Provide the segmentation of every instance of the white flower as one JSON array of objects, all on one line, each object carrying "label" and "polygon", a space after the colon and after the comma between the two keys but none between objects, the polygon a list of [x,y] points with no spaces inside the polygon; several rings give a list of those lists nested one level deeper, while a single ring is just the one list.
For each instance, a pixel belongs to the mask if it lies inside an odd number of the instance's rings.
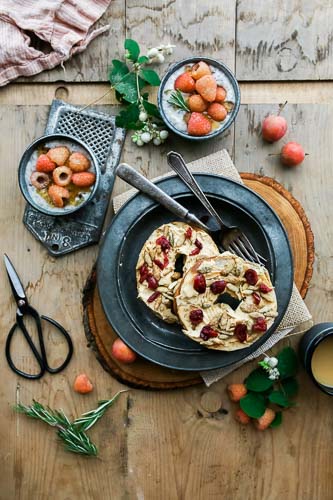
[{"label": "white flower", "polygon": [[145,111],[141,111],[139,115],[139,120],[142,122],[146,122],[146,121],[148,117],[147,113]]},{"label": "white flower", "polygon": [[168,131],[164,130],[161,130],[159,134],[161,139],[162,140],[168,139],[167,138],[169,134]]},{"label": "white flower", "polygon": [[147,143],[151,141],[152,137],[150,133],[148,132],[144,132],[141,136],[141,140],[145,143]]},{"label": "white flower", "polygon": [[147,57],[149,58],[153,58],[157,56],[159,52],[158,53],[158,49],[154,47],[154,48],[149,49],[147,53]]}]

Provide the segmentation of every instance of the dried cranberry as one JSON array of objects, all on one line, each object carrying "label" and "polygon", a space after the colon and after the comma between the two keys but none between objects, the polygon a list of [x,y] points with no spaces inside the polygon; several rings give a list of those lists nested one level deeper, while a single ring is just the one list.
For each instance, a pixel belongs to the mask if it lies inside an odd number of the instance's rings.
[{"label": "dried cranberry", "polygon": [[158,259],[154,259],[153,263],[154,262],[162,271],[164,268],[164,264]]},{"label": "dried cranberry", "polygon": [[194,325],[198,325],[203,319],[203,312],[201,309],[197,309],[191,311],[189,316],[190,318],[191,323]]},{"label": "dried cranberry", "polygon": [[258,305],[260,303],[261,299],[260,293],[259,295],[257,292],[254,292],[253,295],[253,299],[255,304]]},{"label": "dried cranberry", "polygon": [[200,337],[205,341],[206,341],[211,338],[214,338],[218,336],[218,332],[213,329],[210,325],[207,325],[203,327],[200,333]]},{"label": "dried cranberry", "polygon": [[246,325],[242,323],[238,323],[235,328],[234,333],[234,334],[240,342],[245,342],[247,339],[247,327]]},{"label": "dried cranberry", "polygon": [[200,249],[198,247],[194,249],[189,255],[191,256],[198,255],[200,253]]},{"label": "dried cranberry", "polygon": [[190,239],[192,235],[193,230],[192,229],[191,227],[188,227],[185,233],[186,238]]},{"label": "dried cranberry", "polygon": [[197,274],[194,279],[194,283],[193,286],[195,290],[199,293],[204,293],[206,290],[206,283],[205,276],[202,274]]},{"label": "dried cranberry", "polygon": [[210,287],[211,290],[214,295],[223,293],[225,289],[227,284],[226,281],[222,280],[218,280],[218,281],[213,282]]},{"label": "dried cranberry", "polygon": [[266,284],[262,283],[259,285],[259,289],[261,293],[268,293],[272,291],[273,289],[267,286]]},{"label": "dried cranberry", "polygon": [[265,332],[267,329],[267,324],[265,318],[261,317],[257,318],[256,318],[255,322],[252,328],[253,331],[256,332]]},{"label": "dried cranberry", "polygon": [[163,262],[164,268],[167,267],[168,263],[169,265],[169,260],[167,254],[164,254],[164,264]]},{"label": "dried cranberry", "polygon": [[169,241],[165,236],[161,236],[156,240],[156,244],[160,245],[162,249],[162,251],[166,252],[167,251],[171,248],[170,242]]},{"label": "dried cranberry", "polygon": [[200,249],[200,251],[203,247],[203,245],[197,238],[194,243],[196,247]]},{"label": "dried cranberry", "polygon": [[158,282],[154,276],[153,275],[149,275],[147,278],[148,287],[153,290],[155,290],[158,286]]},{"label": "dried cranberry", "polygon": [[149,303],[153,302],[156,298],[160,296],[162,294],[158,291],[155,291],[147,300],[148,304]]},{"label": "dried cranberry", "polygon": [[149,272],[148,266],[145,264],[144,264],[140,267],[139,271],[140,275],[140,280],[139,278],[140,283],[142,283],[147,279]]},{"label": "dried cranberry", "polygon": [[248,284],[253,285],[254,285],[257,283],[258,279],[258,275],[256,271],[252,269],[248,269],[245,273],[245,278]]}]

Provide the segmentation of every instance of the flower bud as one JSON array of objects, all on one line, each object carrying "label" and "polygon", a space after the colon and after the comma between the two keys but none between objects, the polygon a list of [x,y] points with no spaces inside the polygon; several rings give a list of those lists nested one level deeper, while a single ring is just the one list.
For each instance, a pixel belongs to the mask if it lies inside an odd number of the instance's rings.
[{"label": "flower bud", "polygon": [[150,49],[149,49],[147,53],[147,57],[152,58],[156,57],[158,54],[158,49],[156,48],[152,48]]},{"label": "flower bud", "polygon": [[159,134],[160,138],[163,140],[167,139],[168,135],[169,135],[168,131],[164,130],[161,130]]},{"label": "flower bud", "polygon": [[141,111],[139,115],[139,119],[141,122],[145,122],[147,120],[148,116],[146,112],[145,111]]},{"label": "flower bud", "polygon": [[164,55],[160,53],[158,53],[156,57],[157,61],[160,63],[164,63],[165,59]]},{"label": "flower bud", "polygon": [[141,136],[141,140],[145,143],[146,143],[150,142],[152,138],[150,133],[148,132],[144,132]]},{"label": "flower bud", "polygon": [[153,142],[155,146],[159,146],[161,144],[161,140],[157,137],[158,138],[154,138]]}]

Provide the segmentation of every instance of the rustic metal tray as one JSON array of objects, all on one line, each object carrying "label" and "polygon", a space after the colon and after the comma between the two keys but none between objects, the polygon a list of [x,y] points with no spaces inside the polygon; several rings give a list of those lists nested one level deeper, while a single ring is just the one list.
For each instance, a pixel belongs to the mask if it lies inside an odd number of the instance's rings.
[{"label": "rustic metal tray", "polygon": [[90,109],[79,112],[80,108],[55,99],[51,106],[48,122],[44,134],[57,133],[62,133],[71,135],[85,142],[93,151],[98,161],[101,172],[101,179],[96,194],[89,204],[71,215],[57,217],[43,214],[27,204],[23,219],[24,224],[29,230],[53,256],[59,256],[72,252],[88,245],[95,244],[99,241],[115,178],[115,168],[119,162],[121,151],[125,136],[125,130],[115,126],[115,117]]}]

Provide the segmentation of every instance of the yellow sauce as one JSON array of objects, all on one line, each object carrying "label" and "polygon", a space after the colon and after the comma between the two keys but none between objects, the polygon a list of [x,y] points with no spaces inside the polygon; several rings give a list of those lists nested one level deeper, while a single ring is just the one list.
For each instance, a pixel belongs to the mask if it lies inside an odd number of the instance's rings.
[{"label": "yellow sauce", "polygon": [[330,335],[325,339],[320,342],[316,348],[313,354],[311,362],[311,367],[313,375],[317,382],[321,384],[329,387],[333,387],[333,335]]}]

